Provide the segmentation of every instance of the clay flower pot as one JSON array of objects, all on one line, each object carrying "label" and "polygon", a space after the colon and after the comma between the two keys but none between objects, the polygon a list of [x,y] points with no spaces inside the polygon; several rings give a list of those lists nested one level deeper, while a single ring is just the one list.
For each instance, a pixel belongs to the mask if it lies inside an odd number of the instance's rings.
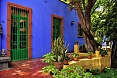
[{"label": "clay flower pot", "polygon": [[80,59],[78,57],[74,57],[74,61],[78,61]]},{"label": "clay flower pot", "polygon": [[64,60],[64,65],[70,65],[68,64],[69,60]]},{"label": "clay flower pot", "polygon": [[91,59],[93,57],[89,55],[88,58],[89,59]]},{"label": "clay flower pot", "polygon": [[63,64],[65,63],[61,62],[54,62],[55,67],[59,70],[61,70],[63,68]]}]

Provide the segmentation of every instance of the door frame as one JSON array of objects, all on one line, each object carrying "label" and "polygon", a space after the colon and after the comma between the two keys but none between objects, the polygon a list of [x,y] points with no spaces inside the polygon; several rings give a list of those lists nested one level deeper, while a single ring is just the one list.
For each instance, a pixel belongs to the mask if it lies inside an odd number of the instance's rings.
[{"label": "door frame", "polygon": [[7,56],[10,57],[11,55],[10,56],[11,52],[11,48],[10,43],[11,45],[10,41],[10,37],[11,35],[10,36],[11,32],[11,20],[10,22],[11,18],[11,8],[12,6],[17,8],[22,9],[29,11],[28,18],[28,57],[29,59],[32,58],[32,8],[31,8],[24,6],[16,4],[9,2],[7,2],[7,35],[6,39],[7,37],[6,44],[7,49],[6,47]]}]

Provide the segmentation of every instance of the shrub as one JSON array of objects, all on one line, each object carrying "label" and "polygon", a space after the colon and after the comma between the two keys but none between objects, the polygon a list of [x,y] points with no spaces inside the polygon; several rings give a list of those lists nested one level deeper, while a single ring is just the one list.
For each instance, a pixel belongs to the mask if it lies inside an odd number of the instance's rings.
[{"label": "shrub", "polygon": [[117,78],[117,70],[115,70],[111,68],[106,68],[103,70],[105,71],[97,75],[94,76],[97,78]]}]

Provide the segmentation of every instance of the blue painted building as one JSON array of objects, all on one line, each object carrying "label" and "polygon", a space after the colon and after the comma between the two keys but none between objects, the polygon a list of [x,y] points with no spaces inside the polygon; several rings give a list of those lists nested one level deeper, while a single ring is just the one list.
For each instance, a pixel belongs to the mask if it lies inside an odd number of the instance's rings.
[{"label": "blue painted building", "polygon": [[[37,58],[41,57],[45,54],[51,51],[51,43],[53,39],[54,38],[58,36],[56,35],[63,36],[65,41],[70,44],[68,51],[73,51],[74,46],[73,46],[75,41],[78,40],[80,40],[79,46],[80,45],[84,44],[83,38],[78,38],[78,24],[79,20],[77,14],[75,10],[71,10],[73,11],[71,13],[68,9],[68,5],[58,0],[0,0],[0,23],[1,23],[3,28],[2,41],[2,49],[5,49],[6,52],[9,57],[12,57],[12,60],[20,60],[30,58]],[[71,21],[75,21],[74,25],[71,25]],[[26,56],[24,53],[27,51]],[[59,28],[59,29],[57,28],[58,26]],[[15,52],[19,51],[18,52],[18,53]],[[58,32],[59,30],[59,34]],[[27,58],[24,58],[25,57]]]}]

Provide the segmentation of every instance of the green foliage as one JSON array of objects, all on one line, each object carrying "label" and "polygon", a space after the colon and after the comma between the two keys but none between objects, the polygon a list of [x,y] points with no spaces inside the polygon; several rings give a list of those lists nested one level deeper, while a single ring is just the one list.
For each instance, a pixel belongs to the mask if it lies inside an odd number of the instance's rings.
[{"label": "green foliage", "polygon": [[52,45],[52,48],[51,53],[55,55],[55,61],[58,62],[62,62],[63,61],[65,56],[68,49],[68,46],[70,45],[66,45],[66,44],[63,39],[62,37],[57,37],[59,38],[55,39]]},{"label": "green foliage", "polygon": [[80,46],[79,50],[81,51],[85,51],[86,49],[84,44]]},{"label": "green foliage", "polygon": [[55,59],[55,55],[51,53],[48,53],[44,55],[43,58],[42,62],[48,63],[52,65],[55,60],[54,57]]},{"label": "green foliage", "polygon": [[101,71],[97,68],[93,69],[90,69],[89,72],[90,72],[94,75],[101,73],[99,72]]},{"label": "green foliage", "polygon": [[92,74],[88,72],[84,72],[83,68],[80,66],[75,65],[77,66],[68,67],[64,69],[63,69],[58,73],[54,74],[53,77],[58,78],[95,78]]},{"label": "green foliage", "polygon": [[83,72],[82,78],[94,78],[96,77],[91,74],[93,73],[86,72],[84,74]]},{"label": "green foliage", "polygon": [[92,56],[93,54],[93,52],[92,51],[88,51],[88,56]]},{"label": "green foliage", "polygon": [[76,66],[68,67],[65,68],[60,71],[58,69],[57,70],[55,66],[51,65],[41,68],[43,69],[43,72],[50,73],[50,72],[53,73],[53,77],[56,78],[95,78],[95,75],[94,77],[91,73],[87,72],[84,72],[83,68],[81,66],[77,66],[76,64]]},{"label": "green foliage", "polygon": [[108,32],[109,34],[112,30],[113,29],[117,28],[115,26],[116,21],[115,23],[116,19],[115,21],[116,16],[114,14],[114,17],[112,17],[113,15],[113,13],[117,13],[117,12],[112,12],[113,7],[114,3],[115,0],[97,0],[91,11],[91,25],[92,23],[91,29],[94,33],[94,35],[97,39],[96,38],[97,43],[102,43],[103,36],[105,36],[105,34],[107,38],[107,34]]},{"label": "green foliage", "polygon": [[106,71],[97,75],[94,76],[97,78],[117,78],[117,70],[115,70],[111,68],[105,68],[104,71]]},{"label": "green foliage", "polygon": [[75,57],[79,57],[79,54],[73,53],[72,56]]},{"label": "green foliage", "polygon": [[[116,27],[117,23],[117,20],[116,22],[117,18],[117,0],[97,0],[97,1],[92,10],[91,17],[91,22],[92,26],[91,26],[93,33],[94,31],[95,37],[97,37],[101,39],[104,35],[105,37],[104,41],[106,41],[106,39],[109,39],[109,41],[113,42],[112,49],[112,64],[114,64],[114,59],[116,59],[117,55],[117,43],[116,45],[117,41],[117,33],[116,35],[117,31],[117,25]],[[95,9],[100,7],[102,7],[102,10],[98,11],[100,10],[95,11],[97,10]]]},{"label": "green foliage", "polygon": [[43,72],[47,73],[51,73],[55,74],[59,72],[58,68],[57,70],[56,67],[53,65],[48,65],[50,66],[46,66],[42,68]]},{"label": "green foliage", "polygon": [[70,60],[70,57],[67,55],[65,55],[64,60]]},{"label": "green foliage", "polygon": [[107,51],[105,49],[101,49],[100,52],[101,52],[101,56],[106,55],[107,55]]}]

